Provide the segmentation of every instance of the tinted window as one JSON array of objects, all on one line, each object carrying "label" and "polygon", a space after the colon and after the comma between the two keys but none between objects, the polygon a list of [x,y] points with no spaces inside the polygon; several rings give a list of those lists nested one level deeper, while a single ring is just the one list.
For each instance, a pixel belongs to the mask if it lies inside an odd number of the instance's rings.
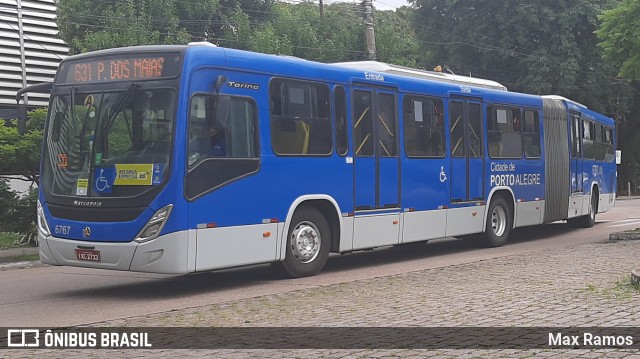
[{"label": "tinted window", "polygon": [[417,96],[405,96],[403,105],[405,153],[410,157],[440,157],[444,156],[445,144],[442,109],[443,105],[442,100]]},{"label": "tinted window", "polygon": [[538,112],[533,110],[524,110],[524,125],[523,132],[524,142],[525,158],[539,158],[541,153],[540,146],[540,126],[539,121]]},{"label": "tinted window", "polygon": [[338,155],[346,155],[348,150],[347,131],[347,111],[346,96],[344,88],[340,86],[337,86],[334,91],[335,117],[336,148]]},{"label": "tinted window", "polygon": [[330,100],[329,89],[325,84],[276,79],[270,83],[271,129],[271,137],[272,147],[275,153],[281,155],[326,155],[332,152],[332,129],[330,119]]},{"label": "tinted window", "polygon": [[522,158],[522,136],[521,131],[522,123],[521,112],[519,108],[496,107],[489,107],[487,115],[489,156],[493,158]]}]

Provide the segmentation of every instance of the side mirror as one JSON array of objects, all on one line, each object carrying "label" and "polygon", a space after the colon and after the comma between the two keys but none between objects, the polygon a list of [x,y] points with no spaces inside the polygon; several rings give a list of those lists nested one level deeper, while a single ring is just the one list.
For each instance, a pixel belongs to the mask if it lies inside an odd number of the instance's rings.
[{"label": "side mirror", "polygon": [[227,78],[224,76],[221,75],[217,77],[215,85],[216,94],[219,94],[221,88],[224,83],[226,83]]},{"label": "side mirror", "polygon": [[24,135],[26,133],[27,111],[27,106],[24,104],[18,104],[17,107],[18,117],[17,119],[18,131],[20,135]]},{"label": "side mirror", "polygon": [[27,110],[27,104],[25,103],[20,104],[21,100],[23,100],[23,94],[30,92],[43,93],[50,93],[53,87],[53,83],[48,82],[28,86],[20,90],[16,93],[16,97],[18,117],[18,130],[20,135],[24,135],[26,132]]}]

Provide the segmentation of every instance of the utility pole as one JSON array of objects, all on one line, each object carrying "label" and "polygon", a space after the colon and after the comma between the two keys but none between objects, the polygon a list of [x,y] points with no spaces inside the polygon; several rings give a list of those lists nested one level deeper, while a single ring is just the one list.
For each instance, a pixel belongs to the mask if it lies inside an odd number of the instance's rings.
[{"label": "utility pole", "polygon": [[323,0],[319,0],[320,14],[321,19],[323,16]]},{"label": "utility pole", "polygon": [[[23,24],[22,13],[21,0],[17,0],[17,14],[18,22],[19,38],[19,42],[21,61],[22,83],[23,87],[27,86],[26,62]],[[24,94],[24,106],[28,106],[28,98],[26,94]]]},{"label": "utility pole", "polygon": [[372,0],[363,0],[364,13],[365,35],[367,58],[369,60],[376,60],[376,50],[374,30],[374,26],[372,16]]}]

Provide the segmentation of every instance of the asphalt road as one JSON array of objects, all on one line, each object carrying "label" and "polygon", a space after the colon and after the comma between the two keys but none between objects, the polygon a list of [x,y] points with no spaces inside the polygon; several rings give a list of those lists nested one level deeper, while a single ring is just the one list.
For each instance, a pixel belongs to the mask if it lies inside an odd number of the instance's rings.
[{"label": "asphalt road", "polygon": [[448,239],[433,241],[423,247],[389,248],[331,257],[324,271],[316,277],[288,280],[283,280],[267,265],[239,269],[182,276],[171,276],[62,267],[46,267],[0,271],[0,326],[21,327],[41,326],[46,327],[72,326],[162,312],[272,294],[277,294],[326,285],[462,264],[525,253],[532,256],[543,250],[568,248],[581,244],[607,241],[609,233],[640,227],[640,200],[619,201],[612,211],[598,216],[596,225],[590,229],[575,229],[561,223],[519,229],[514,232],[509,244],[501,248],[485,249],[475,248],[460,240]]}]

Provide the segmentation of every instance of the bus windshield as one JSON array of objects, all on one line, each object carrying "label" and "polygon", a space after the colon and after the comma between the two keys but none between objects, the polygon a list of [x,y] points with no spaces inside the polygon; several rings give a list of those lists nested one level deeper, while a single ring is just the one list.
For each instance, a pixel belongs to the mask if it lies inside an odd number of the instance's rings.
[{"label": "bus windshield", "polygon": [[115,92],[83,92],[72,86],[68,92],[55,95],[52,101],[47,124],[46,147],[44,157],[44,170],[42,182],[46,190],[53,195],[87,197],[127,197],[136,196],[164,182],[170,161],[171,143],[174,131],[175,101],[175,91],[170,89],[143,89],[139,83],[131,83],[127,89]]}]

